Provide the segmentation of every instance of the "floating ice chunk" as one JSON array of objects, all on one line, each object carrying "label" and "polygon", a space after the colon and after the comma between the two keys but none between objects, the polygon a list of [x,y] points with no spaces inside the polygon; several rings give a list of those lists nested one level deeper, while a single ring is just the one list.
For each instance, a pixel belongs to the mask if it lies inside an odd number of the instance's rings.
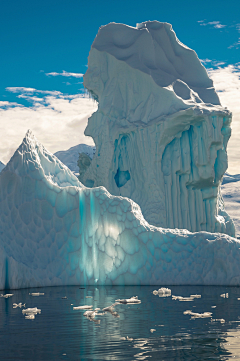
[{"label": "floating ice chunk", "polygon": [[94,298],[91,296],[86,296],[86,298]]},{"label": "floating ice chunk", "polygon": [[194,295],[190,295],[190,297],[195,298],[201,298],[201,295],[196,294]]},{"label": "floating ice chunk", "polygon": [[227,293],[225,294],[221,294],[220,297],[225,298],[229,298],[229,294]]},{"label": "floating ice chunk", "polygon": [[84,312],[84,313],[83,315],[88,318],[94,318],[100,309],[101,308],[95,308],[95,310],[91,310]]},{"label": "floating ice chunk", "polygon": [[138,296],[132,296],[131,298],[127,299],[119,299],[114,301],[122,304],[137,304],[141,303],[141,300],[138,299]]},{"label": "floating ice chunk", "polygon": [[189,297],[176,296],[172,295],[172,300],[187,301],[193,301],[194,299],[195,298]]},{"label": "floating ice chunk", "polygon": [[38,293],[40,292],[36,293],[29,293],[29,295],[36,296],[44,295],[44,293]]},{"label": "floating ice chunk", "polygon": [[24,310],[22,310],[22,312],[25,316],[25,319],[35,319],[35,317],[36,315],[41,313],[41,309],[39,309],[36,307],[32,308],[28,308]]},{"label": "floating ice chunk", "polygon": [[212,319],[211,322],[216,322],[225,323],[225,319]]},{"label": "floating ice chunk", "polygon": [[36,307],[32,308],[29,308],[22,310],[22,313],[25,314],[30,314],[34,313],[35,314],[39,314],[41,313],[41,309],[39,309]]},{"label": "floating ice chunk", "polygon": [[127,336],[127,340],[129,341],[133,341],[133,338],[131,338]]},{"label": "floating ice chunk", "polygon": [[211,308],[216,308],[215,304],[214,306],[211,306]]},{"label": "floating ice chunk", "polygon": [[236,299],[239,300],[240,300],[240,298]]},{"label": "floating ice chunk", "polygon": [[25,315],[25,319],[35,319],[35,314],[27,314],[29,315]]},{"label": "floating ice chunk", "polygon": [[120,337],[120,340],[126,340],[126,337]]},{"label": "floating ice chunk", "polygon": [[187,310],[182,313],[186,315],[191,315],[191,319],[200,318],[206,318],[210,317],[210,318],[212,317],[212,313],[210,312],[205,312],[201,314],[199,313],[195,313],[190,310]]},{"label": "floating ice chunk", "polygon": [[90,305],[82,305],[84,306],[79,306],[73,307],[73,310],[81,310],[82,309],[83,310],[87,310],[92,308],[94,306]]},{"label": "floating ice chunk", "polygon": [[171,296],[171,289],[162,287],[163,288],[161,288],[157,290],[159,291],[155,290],[153,292],[154,295],[158,295],[160,297],[166,297]]},{"label": "floating ice chunk", "polygon": [[15,308],[19,307],[20,308],[25,307],[26,304],[18,303],[20,304],[14,303],[13,304],[13,308]]},{"label": "floating ice chunk", "polygon": [[150,329],[151,334],[152,333],[156,331],[156,329]]},{"label": "floating ice chunk", "polygon": [[1,297],[8,298],[13,296],[13,294],[4,294],[6,295],[1,294]]}]

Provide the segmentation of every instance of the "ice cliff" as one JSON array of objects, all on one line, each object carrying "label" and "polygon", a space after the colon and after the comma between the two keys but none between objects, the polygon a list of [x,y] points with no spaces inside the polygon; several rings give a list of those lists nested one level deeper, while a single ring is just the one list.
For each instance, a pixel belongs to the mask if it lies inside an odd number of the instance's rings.
[{"label": "ice cliff", "polygon": [[89,166],[84,168],[80,178],[81,182],[89,187],[105,186],[111,194],[130,198],[140,205],[143,215],[148,222],[156,226],[175,228],[184,228],[194,232],[199,231],[220,232],[235,236],[235,231],[233,222],[225,211],[220,192],[220,185],[222,177],[227,168],[227,143],[231,133],[231,113],[221,106],[212,81],[194,51],[181,43],[177,38],[170,24],[152,21],[139,24],[134,28],[121,24],[111,23],[100,28],[91,48],[88,60],[88,69],[84,77],[84,85],[98,102],[98,110],[89,119],[85,134],[92,137],[96,146],[96,153]]},{"label": "ice cliff", "polygon": [[0,289],[45,286],[87,284],[105,284],[128,285],[144,284],[165,285],[169,284],[222,285],[240,285],[240,241],[223,234],[213,234],[205,232],[191,233],[186,230],[174,230],[158,228],[148,224],[143,217],[139,206],[130,199],[110,195],[104,187],[87,188],[81,184],[71,171],[41,145],[29,131],[22,143],[0,175]]}]

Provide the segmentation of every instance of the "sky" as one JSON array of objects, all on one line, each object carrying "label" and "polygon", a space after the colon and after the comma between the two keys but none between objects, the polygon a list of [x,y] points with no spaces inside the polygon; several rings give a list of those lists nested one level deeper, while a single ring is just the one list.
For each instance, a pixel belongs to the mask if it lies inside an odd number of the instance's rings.
[{"label": "sky", "polygon": [[87,59],[91,46],[100,26],[112,22],[124,23],[131,26],[147,20],[155,20],[171,23],[180,41],[196,51],[213,81],[223,106],[227,106],[233,112],[232,135],[228,145],[229,165],[229,173],[233,174],[240,173],[240,13],[240,0],[220,0],[187,1],[165,0],[138,1],[132,0],[111,1],[53,0],[9,0],[1,1],[0,22],[0,132],[1,136],[0,149],[0,161],[6,163],[20,144],[27,130],[31,130],[50,152],[67,149],[80,143],[93,144],[92,139],[83,135],[89,117],[97,108],[97,104],[84,93],[82,75],[87,71]]}]

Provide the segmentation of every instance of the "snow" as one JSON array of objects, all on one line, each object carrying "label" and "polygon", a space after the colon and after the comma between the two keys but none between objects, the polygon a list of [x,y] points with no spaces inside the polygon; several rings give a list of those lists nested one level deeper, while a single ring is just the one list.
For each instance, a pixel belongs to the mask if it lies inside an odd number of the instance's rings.
[{"label": "snow", "polygon": [[240,241],[224,234],[203,232],[192,233],[186,230],[160,228],[151,225],[144,219],[139,206],[130,199],[111,195],[104,187],[90,188],[83,186],[70,170],[40,144],[30,131],[0,175],[0,289],[13,289],[31,287],[66,285],[182,285],[240,285]]},{"label": "snow", "polygon": [[104,186],[111,194],[130,198],[139,205],[146,221],[153,225],[168,228],[183,228],[194,232],[199,231],[220,232],[235,236],[234,223],[224,209],[220,191],[222,177],[227,168],[227,155],[226,148],[231,132],[230,126],[232,117],[230,112],[221,106],[212,81],[194,51],[182,44],[177,38],[170,24],[151,21],[139,24],[136,28],[121,24],[112,23],[100,28],[91,48],[88,60],[88,69],[84,77],[84,85],[98,102],[98,110],[89,119],[84,134],[92,137],[96,146],[96,153],[91,162],[87,164],[79,178],[86,187]]}]

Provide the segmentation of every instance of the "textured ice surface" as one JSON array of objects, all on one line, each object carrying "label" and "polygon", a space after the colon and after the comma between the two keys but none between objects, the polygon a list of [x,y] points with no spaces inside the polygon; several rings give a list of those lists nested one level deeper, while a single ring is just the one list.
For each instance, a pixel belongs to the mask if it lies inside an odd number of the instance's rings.
[{"label": "textured ice surface", "polygon": [[101,27],[92,45],[88,60],[88,69],[84,77],[84,85],[98,102],[98,110],[89,119],[85,134],[92,137],[96,145],[96,153],[84,174],[80,178],[81,182],[90,187],[103,186],[112,194],[130,198],[140,205],[143,215],[148,222],[156,226],[175,228],[183,228],[193,231],[223,232],[235,236],[234,225],[224,209],[221,199],[219,186],[223,175],[227,168],[227,159],[226,146],[231,133],[231,113],[221,106],[212,82],[194,51],[182,44],[177,38],[170,24],[153,21],[140,24],[136,28],[114,23]]},{"label": "textured ice surface", "polygon": [[143,217],[139,206],[130,199],[110,195],[106,189],[101,187],[91,189],[82,185],[69,169],[43,147],[29,131],[23,142],[0,175],[0,289],[46,286],[88,284],[96,284],[134,285],[138,284],[153,285],[185,284],[208,285],[240,285],[240,241],[223,234],[213,234],[205,232],[191,233],[186,230],[174,230],[158,228],[148,224]]},{"label": "textured ice surface", "polygon": [[5,166],[0,160],[0,173],[2,171]]}]

